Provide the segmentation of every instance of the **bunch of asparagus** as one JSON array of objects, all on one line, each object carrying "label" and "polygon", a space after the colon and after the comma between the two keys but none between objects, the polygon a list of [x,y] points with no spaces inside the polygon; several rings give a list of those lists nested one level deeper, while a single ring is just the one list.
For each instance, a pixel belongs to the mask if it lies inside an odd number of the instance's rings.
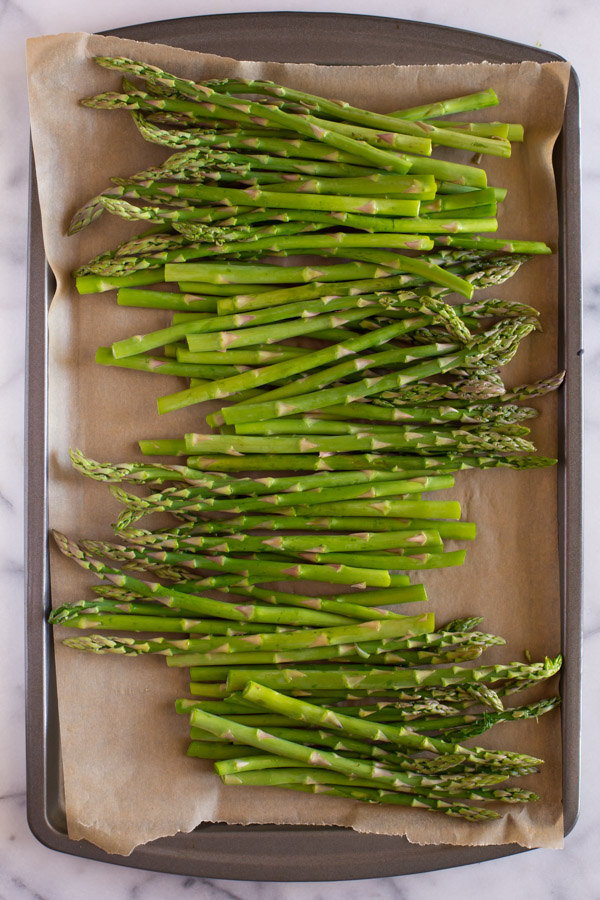
[{"label": "bunch of asparagus", "polygon": [[[396,424],[403,419],[427,424],[476,423],[490,433],[486,445],[493,446],[501,431],[487,423],[508,425],[535,413],[495,407],[506,390],[494,371],[513,357],[520,340],[536,326],[537,311],[528,305],[490,299],[451,305],[445,298],[454,291],[471,301],[474,290],[505,282],[531,254],[552,252],[541,242],[481,237],[497,229],[496,208],[507,191],[488,187],[485,171],[480,166],[435,159],[430,154],[436,146],[509,157],[512,141],[524,139],[521,126],[494,123],[490,125],[446,122],[438,117],[498,104],[493,90],[384,115],[267,82],[232,79],[194,83],[141,62],[118,58],[97,58],[100,65],[123,74],[122,93],[106,93],[82,101],[88,107],[130,110],[143,138],[179,150],[160,166],[137,173],[92,199],[74,217],[70,232],[78,231],[104,212],[161,223],[150,231],[98,256],[76,271],[81,294],[119,287],[118,303],[176,310],[172,326],[119,341],[98,350],[98,363],[193,378],[190,388],[158,399],[161,414],[212,399],[230,398],[244,410],[225,409],[209,418],[212,427],[230,426],[239,434],[272,434],[276,428],[300,436],[309,426],[296,418],[306,412],[331,418],[368,419],[360,429],[376,441],[373,420]],[[453,381],[436,385],[438,400],[492,400],[485,408],[392,412],[391,407],[403,402],[409,384],[411,400],[428,403],[432,388],[427,378],[450,373]],[[283,268],[264,258],[308,253],[311,260]],[[524,425],[501,447],[526,449]],[[345,423],[319,424],[318,434],[344,433]],[[139,288],[176,281],[180,291]],[[315,256],[350,260],[333,265],[314,264]],[[555,386],[561,375],[545,380],[538,393]],[[312,347],[290,344],[293,339],[311,337]],[[501,320],[482,333],[479,320]],[[516,394],[537,392],[532,386],[522,386]],[[443,242],[457,249],[436,249]]]},{"label": "bunch of asparagus", "polygon": [[373,803],[389,803],[434,810],[476,822],[498,817],[498,812],[479,806],[479,802],[525,802],[539,799],[533,792],[500,783],[536,771],[542,761],[525,754],[463,746],[463,742],[502,722],[539,717],[559,705],[558,696],[506,709],[501,699],[554,676],[561,666],[560,658],[535,664],[515,664],[465,668],[454,663],[477,659],[486,648],[504,643],[501,638],[473,630],[482,619],[455,620],[436,632],[432,614],[405,616],[368,605],[418,599],[409,587],[318,598],[229,584],[229,589],[244,597],[243,604],[198,596],[198,582],[177,582],[173,588],[139,580],[96,559],[105,549],[95,541],[76,544],[56,534],[61,549],[108,584],[97,588],[98,602],[84,601],[54,609],[50,621],[71,627],[173,633],[173,637],[90,636],[66,639],[67,646],[96,653],[161,654],[169,665],[190,669],[192,699],[177,700],[176,711],[191,715],[189,756],[215,760],[215,769],[226,785],[259,785],[311,791]]},{"label": "bunch of asparagus", "polygon": [[[186,464],[98,463],[75,450],[72,463],[85,475],[108,483],[124,509],[115,525],[117,541],[74,541],[56,533],[59,549],[101,579],[94,598],[54,609],[52,623],[109,633],[67,639],[67,645],[90,652],[165,656],[169,665],[190,668],[190,699],[177,700],[178,712],[192,713],[190,755],[213,760],[225,784],[274,785],[373,802],[423,807],[476,821],[498,815],[469,801],[521,802],[538,798],[530,792],[497,784],[535,771],[541,761],[525,755],[463,747],[462,742],[503,721],[537,717],[558,705],[558,697],[505,710],[501,699],[555,675],[561,661],[462,668],[503,639],[474,630],[482,619],[458,620],[436,630],[433,614],[401,615],[387,607],[427,599],[423,584],[411,584],[406,573],[462,564],[465,553],[444,543],[474,539],[476,525],[460,520],[460,504],[421,496],[453,485],[453,473],[465,469],[544,467],[556,461],[535,455],[524,421],[538,415],[535,408],[516,404],[559,387],[564,373],[507,390],[498,372],[538,324],[538,312],[528,304],[491,298],[473,299],[474,291],[503,284],[533,255],[552,252],[543,242],[491,238],[506,190],[488,185],[480,154],[510,157],[511,142],[524,139],[518,124],[447,122],[441,117],[497,104],[493,90],[382,115],[266,82],[229,79],[195,84],[138,61],[98,58],[98,64],[123,74],[122,90],[82,101],[89,107],[129,109],[142,137],[172,150],[163,164],[119,179],[75,214],[69,232],[75,233],[106,213],[151,223],[152,228],[89,261],[74,272],[81,295],[118,288],[118,304],[174,311],[172,325],[98,348],[97,363],[189,378],[189,386],[157,401],[160,414],[216,399],[229,403],[206,417],[214,433],[139,442],[144,456],[186,456]],[[477,154],[476,164],[433,159],[436,145]],[[138,527],[140,517],[168,511],[176,524],[152,532]],[[142,497],[122,485],[148,485],[153,491]],[[290,581],[305,594],[270,586]]]},{"label": "bunch of asparagus", "polygon": [[389,803],[440,811],[475,822],[498,817],[498,812],[477,805],[481,802],[525,802],[538,799],[533,792],[500,783],[536,771],[542,761],[525,754],[463,746],[463,742],[500,723],[538,717],[558,706],[558,696],[506,709],[501,699],[552,677],[560,670],[561,658],[534,664],[515,664],[465,668],[455,663],[477,659],[486,648],[505,643],[498,636],[473,631],[482,619],[455,620],[436,632],[432,614],[405,616],[368,605],[408,600],[401,588],[317,598],[253,588],[228,587],[244,597],[243,605],[198,596],[198,582],[178,582],[171,589],[138,580],[97,560],[104,546],[89,541],[78,545],[57,534],[60,549],[109,584],[97,588],[98,602],[84,601],[54,609],[50,621],[72,627],[172,633],[153,637],[91,635],[64,641],[72,647],[97,653],[165,655],[168,665],[189,668],[191,699],[176,700],[177,711],[191,716],[189,756],[215,761],[215,768],[225,784],[272,786],[311,791],[368,802]]},{"label": "bunch of asparagus", "polygon": [[[224,473],[203,473],[190,467],[99,464],[77,451],[72,453],[73,465],[86,476],[110,483],[113,495],[126,507],[114,527],[126,544],[87,542],[85,546],[103,557],[125,562],[129,568],[169,571],[181,575],[219,570],[236,575],[235,586],[247,588],[253,583],[294,580],[344,584],[356,589],[405,586],[407,577],[393,574],[398,571],[417,571],[463,564],[465,550],[445,551],[444,540],[473,540],[475,524],[459,521],[461,510],[459,502],[422,499],[422,494],[454,486],[453,475],[419,475],[371,470],[355,470],[263,478],[240,478]],[[133,527],[142,516],[169,511],[183,524],[152,532]],[[144,497],[125,491],[120,482],[158,483],[159,490]],[[269,529],[283,530],[283,534],[269,535]]]},{"label": "bunch of asparagus", "polygon": [[[542,762],[527,755],[468,748],[460,743],[502,722],[539,717],[560,703],[556,697],[505,710],[501,698],[534,685],[558,672],[561,660],[468,668],[456,664],[476,660],[485,649],[503,644],[502,638],[474,630],[482,619],[457,620],[436,631],[433,614],[400,615],[387,606],[426,599],[424,587],[395,572],[462,563],[463,551],[443,552],[443,540],[474,538],[474,524],[458,521],[458,503],[398,500],[391,514],[367,517],[342,509],[337,516],[266,516],[260,512],[261,498],[296,497],[310,510],[304,494],[320,499],[331,487],[310,487],[326,478],[338,483],[334,491],[365,490],[365,484],[398,490],[395,473],[361,471],[318,473],[302,477],[232,478],[175,465],[101,464],[73,452],[74,466],[89,476],[119,487],[122,482],[170,485],[141,509],[168,511],[185,520],[181,526],[151,532],[120,524],[120,544],[96,541],[74,542],[57,533],[59,549],[105,582],[94,589],[98,599],[59,607],[50,615],[53,624],[111,632],[66,639],[67,646],[96,653],[166,656],[168,666],[190,668],[190,698],[176,701],[176,709],[191,716],[189,755],[212,760],[225,784],[273,786],[316,791],[367,802],[392,803],[436,810],[478,822],[499,815],[470,801],[524,802],[538,798],[530,791],[498,785],[510,777],[531,774]],[[334,585],[337,593],[297,593],[271,589],[269,581],[308,579]],[[443,486],[449,475],[404,480],[402,490]],[[231,494],[250,498],[242,516],[215,519],[213,513],[239,512],[240,501]],[[291,530],[269,538],[269,529],[280,531],[279,520]],[[150,582],[129,574],[133,569],[152,575]],[[398,518],[410,509],[429,518]],[[285,488],[281,495],[267,493],[275,487]],[[212,518],[197,512],[206,504]]]}]

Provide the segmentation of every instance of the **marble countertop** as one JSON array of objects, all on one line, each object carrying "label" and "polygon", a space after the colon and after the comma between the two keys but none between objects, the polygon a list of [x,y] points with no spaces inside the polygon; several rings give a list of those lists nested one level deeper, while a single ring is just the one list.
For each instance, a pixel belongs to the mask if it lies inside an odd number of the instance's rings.
[{"label": "marble countertop", "polygon": [[[21,539],[13,540],[23,529],[23,429],[28,165],[28,124],[25,67],[25,38],[59,32],[96,31],[165,18],[166,5],[155,0],[105,0],[97,5],[77,3],[72,0],[0,0],[0,130],[0,175],[5,207],[1,222],[0,256],[4,287],[0,302],[3,333],[7,336],[0,359],[0,397],[2,401],[2,430],[0,478],[0,570],[3,588],[4,622],[10,622],[11,641],[4,640],[1,658],[0,733],[0,899],[5,900],[88,900],[137,898],[143,900],[197,896],[211,900],[222,898],[329,898],[397,898],[419,900],[439,891],[449,900],[469,894],[515,900],[549,895],[558,900],[582,900],[599,896],[596,859],[600,822],[600,786],[594,748],[600,738],[599,717],[588,715],[584,721],[582,753],[582,805],[580,819],[562,851],[536,850],[475,866],[362,882],[296,884],[237,882],[171,876],[98,863],[57,853],[39,844],[27,827],[25,794],[23,641],[14,623],[22,621],[24,569]],[[180,0],[173,12],[180,16],[217,13],[285,10],[357,13],[406,18],[478,31],[557,52],[573,63],[582,84],[583,225],[584,347],[587,366],[586,455],[592,460],[600,446],[600,419],[590,400],[600,388],[600,257],[591,249],[600,229],[594,213],[600,203],[600,169],[592,148],[600,137],[600,116],[594,97],[598,86],[596,62],[600,35],[600,7],[595,0],[527,0],[508,0],[493,6],[466,0],[395,3],[390,0],[375,0],[255,2]],[[600,605],[591,589],[599,573],[596,554],[587,555],[585,583],[588,597],[584,635],[584,710],[600,709],[600,687],[592,672],[594,654],[600,651]],[[598,477],[589,465],[585,497],[597,496]],[[593,546],[595,528],[591,514],[586,524],[586,546]]]}]

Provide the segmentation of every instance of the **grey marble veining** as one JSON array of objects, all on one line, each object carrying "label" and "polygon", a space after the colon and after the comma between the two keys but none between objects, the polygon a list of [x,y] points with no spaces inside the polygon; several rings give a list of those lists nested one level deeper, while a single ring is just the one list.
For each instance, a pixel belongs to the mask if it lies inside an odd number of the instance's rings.
[{"label": "grey marble veining", "polygon": [[[2,429],[0,477],[0,569],[4,631],[0,667],[0,900],[158,900],[200,897],[204,900],[338,900],[423,900],[441,892],[449,900],[470,895],[495,900],[547,897],[552,900],[591,900],[600,896],[597,860],[600,825],[600,782],[596,768],[600,727],[596,713],[600,706],[600,685],[593,669],[600,649],[600,605],[593,589],[598,583],[599,553],[588,552],[586,562],[587,602],[585,624],[584,706],[589,712],[584,727],[582,767],[583,799],[580,820],[562,851],[533,851],[476,866],[366,882],[295,884],[247,883],[162,875],[65,856],[44,848],[33,838],[26,823],[24,745],[24,667],[21,631],[23,586],[23,428],[28,136],[24,43],[28,36],[65,31],[96,31],[165,17],[166,6],[156,0],[105,1],[94,6],[69,0],[0,0],[0,180],[4,208],[0,221],[1,318],[0,399]],[[253,2],[180,0],[173,12],[180,16],[208,13],[286,9],[365,13],[410,18],[479,31],[556,51],[573,63],[582,82],[583,226],[586,382],[587,499],[586,544],[594,552],[598,532],[594,507],[599,495],[599,477],[593,464],[600,448],[600,414],[594,401],[600,391],[600,258],[596,249],[600,232],[597,210],[600,205],[600,166],[596,149],[600,135],[600,116],[596,107],[598,40],[600,36],[600,7],[595,0],[532,0],[526,3],[509,0],[495,6],[463,0],[396,3],[389,0],[331,2]]]}]

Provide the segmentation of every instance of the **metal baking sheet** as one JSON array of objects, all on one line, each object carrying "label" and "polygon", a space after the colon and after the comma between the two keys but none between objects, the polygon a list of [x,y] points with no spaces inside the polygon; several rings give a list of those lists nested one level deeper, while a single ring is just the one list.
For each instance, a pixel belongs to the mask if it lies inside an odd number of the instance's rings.
[{"label": "metal baking sheet", "polygon": [[[328,827],[201,825],[191,833],[160,839],[136,849],[129,857],[113,856],[85,841],[73,841],[67,836],[61,776],[60,740],[51,628],[45,623],[50,606],[47,505],[47,309],[54,290],[54,278],[45,260],[33,157],[30,166],[30,205],[26,415],[27,435],[26,458],[27,799],[29,824],[34,835],[48,847],[78,856],[157,871],[212,878],[266,881],[329,881],[399,875],[469,864],[523,851],[519,845],[477,847],[417,846],[400,837],[357,833],[349,829]],[[442,64],[476,62],[511,63],[527,60],[547,62],[563,58],[547,51],[471,32],[417,22],[377,17],[323,13],[280,12],[215,15],[141,24],[108,32],[119,37],[246,59],[333,64]],[[568,369],[567,387],[560,392],[558,495],[564,668],[561,683],[563,727],[563,791],[566,835],[572,830],[578,816],[581,665],[582,499],[582,395],[579,105],[577,76],[571,74],[563,127],[554,151],[560,229],[559,312],[561,321],[558,367]]]}]

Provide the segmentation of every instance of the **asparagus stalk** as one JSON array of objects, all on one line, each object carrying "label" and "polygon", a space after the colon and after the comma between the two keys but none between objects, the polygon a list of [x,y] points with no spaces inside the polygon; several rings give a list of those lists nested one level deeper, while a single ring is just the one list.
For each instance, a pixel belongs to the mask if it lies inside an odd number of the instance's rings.
[{"label": "asparagus stalk", "polygon": [[[376,256],[371,250],[354,247],[351,255],[356,262],[348,263],[343,266],[310,266],[284,267],[273,265],[253,265],[198,263],[168,264],[165,268],[164,276],[167,281],[186,282],[194,281],[224,283],[255,283],[288,284],[293,282],[334,281],[385,276],[390,269],[395,270],[388,274],[409,273],[457,291],[470,299],[474,290],[466,280],[452,274],[441,267],[419,258],[376,251]],[[320,249],[320,254],[348,256],[334,247]],[[451,238],[446,236],[442,239],[446,242]]]},{"label": "asparagus stalk", "polygon": [[[514,437],[491,431],[482,436],[466,430],[456,429],[445,431],[415,430],[398,434],[389,431],[384,434],[335,435],[285,436],[277,435],[270,437],[239,435],[222,435],[188,434],[186,440],[188,452],[195,454],[198,450],[236,455],[247,453],[282,453],[286,454],[384,450],[409,450],[414,453],[433,451],[438,447],[443,450],[451,449],[455,452],[477,453],[527,451],[534,451],[533,444],[519,436]],[[306,401],[302,398],[294,398],[296,405],[310,405],[317,400]],[[238,407],[237,410],[253,410],[251,414],[256,414],[256,407]],[[285,414],[281,409],[270,411],[271,416]],[[349,392],[345,386],[342,393]],[[363,382],[361,389],[366,389]]]},{"label": "asparagus stalk", "polygon": [[49,614],[48,621],[52,624],[63,624],[82,615],[100,615],[107,613],[147,616],[185,617],[186,611],[181,609],[167,609],[159,604],[139,602],[134,599],[108,599],[102,596],[101,599],[87,600],[81,600],[56,607]]},{"label": "asparagus stalk", "polygon": [[[371,215],[402,216],[417,216],[419,211],[419,200],[377,197],[366,199],[364,195],[346,195],[281,192],[274,190],[264,190],[259,187],[244,189],[228,187],[214,187],[203,184],[172,183],[159,181],[145,189],[146,196],[152,196],[162,200],[173,198],[196,201],[206,201],[230,205],[251,206],[263,208],[319,210],[320,211],[365,213]],[[135,182],[127,182],[122,185],[125,189],[135,189]],[[113,205],[111,200],[107,208]]]},{"label": "asparagus stalk", "polygon": [[184,347],[177,349],[177,361],[198,364],[216,364],[253,366],[266,363],[274,363],[306,355],[310,351],[306,348],[294,347],[286,345],[274,346],[263,344],[240,350],[191,352]]},{"label": "asparagus stalk", "polygon": [[[455,740],[463,741],[479,735],[499,723],[531,718],[536,719],[560,705],[560,697],[552,697],[521,707],[506,709],[493,713],[487,712],[480,716],[470,715],[458,716],[448,719],[445,723],[446,734]],[[422,731],[437,727],[432,721],[425,719],[421,720],[416,719],[410,726]]]},{"label": "asparagus stalk", "polygon": [[[437,632],[430,632],[404,637],[361,642],[364,664],[384,658],[389,651],[411,653],[442,653],[471,647],[482,648],[503,644],[504,640],[496,636],[477,632],[453,632],[445,630]],[[448,716],[456,713],[456,708],[441,704],[434,700],[415,701],[401,701],[389,700],[345,709],[346,714],[356,714],[362,717],[384,710],[402,710],[406,718],[416,718],[423,714]],[[217,647],[206,653],[206,661],[190,666],[190,678],[195,681],[225,681],[233,664],[233,660],[241,651],[222,651]],[[344,699],[343,692],[331,691],[329,695],[333,704]],[[250,661],[258,672],[265,660],[256,656]],[[179,658],[168,661],[168,665],[179,665]],[[346,654],[349,645],[337,644]],[[333,648],[313,647],[319,651],[329,651]],[[319,693],[322,703],[329,705],[329,701],[323,698]],[[278,660],[269,660],[268,664],[276,664]],[[473,698],[471,704],[476,704],[479,698]],[[261,652],[249,648],[248,653]],[[502,705],[496,711],[504,712]],[[220,655],[228,657],[220,661]],[[375,659],[368,659],[373,654]]]},{"label": "asparagus stalk", "polygon": [[[336,612],[361,620],[367,618],[372,619],[380,617],[381,610],[375,610],[370,607],[424,601],[428,599],[422,584],[409,585],[409,577],[405,575],[405,582],[393,588],[381,589],[370,591],[364,590],[346,594],[336,592],[333,596],[325,595],[305,597],[301,595],[265,589],[252,585],[243,588],[233,587],[233,593],[258,599],[268,603],[299,606]],[[368,613],[358,612],[357,603],[363,611],[368,606]]]},{"label": "asparagus stalk", "polygon": [[[216,763],[215,768],[225,784],[276,785],[289,783],[310,784],[343,784],[349,786],[378,788],[377,778],[362,777],[333,771],[322,771],[315,767],[272,755],[266,755],[258,758],[251,755],[246,768],[243,757],[238,761],[234,759]],[[393,786],[393,791],[410,791],[418,795],[450,798],[455,797],[482,800],[503,800],[507,802],[520,802],[524,800],[537,799],[537,795],[518,789],[491,790],[479,785],[477,778],[471,775],[461,775],[455,774],[444,779],[440,776],[418,786],[406,787],[402,784]],[[339,756],[349,761],[354,758],[342,752]],[[406,773],[407,778],[420,776]],[[482,783],[486,784],[486,776],[482,777]],[[497,784],[492,775],[492,784]]]},{"label": "asparagus stalk", "polygon": [[412,794],[337,785],[287,785],[284,787],[337,797],[343,797],[369,803],[390,804],[423,809],[439,810],[448,815],[459,818],[463,818],[471,822],[483,821],[498,818],[499,814],[491,810],[438,798],[410,795]]},{"label": "asparagus stalk", "polygon": [[191,484],[203,484],[208,479],[198,469],[185,466],[161,465],[148,465],[144,463],[101,463],[86,457],[80,450],[76,449],[69,452],[72,464],[77,471],[95,480],[113,483],[127,482],[152,483],[160,483],[164,481],[177,482],[181,481]]},{"label": "asparagus stalk", "polygon": [[[348,509],[348,514],[339,516],[325,514],[317,516],[297,516],[290,509],[290,515],[282,516],[249,515],[217,520],[213,519],[195,521],[190,533],[197,534],[207,533],[212,534],[235,533],[257,529],[272,531],[287,530],[320,531],[350,531],[391,532],[416,528],[435,529],[442,539],[470,540],[475,538],[475,523],[438,520],[433,515],[430,519],[398,516],[392,516],[386,502],[371,504],[371,515],[363,515],[359,510],[365,507],[358,501],[350,501],[343,505]],[[380,516],[389,516],[387,521]],[[397,501],[393,508],[397,508]]]},{"label": "asparagus stalk", "polygon": [[[440,116],[444,116],[467,111],[472,111],[498,105],[498,98],[492,88],[485,90],[458,97],[423,105],[388,113],[389,116],[412,120],[426,120]],[[452,127],[455,123],[448,123]]]},{"label": "asparagus stalk", "polygon": [[[482,645],[471,644],[452,649],[418,650],[384,650],[382,646],[376,642],[358,644],[339,644],[332,647],[314,647],[303,650],[281,651],[260,651],[220,652],[216,650],[206,653],[201,651],[195,652],[190,646],[190,654],[177,652],[175,656],[170,658],[173,665],[200,668],[212,668],[212,662],[217,666],[244,666],[256,664],[266,667],[290,664],[299,665],[307,661],[311,664],[318,661],[340,659],[352,665],[363,663],[371,663],[378,666],[403,666],[424,663],[432,665],[447,664],[456,661],[464,661],[478,658],[486,647]],[[404,716],[395,714],[387,717],[383,716],[377,718],[378,721],[392,721]],[[192,693],[202,693],[204,688],[193,685],[190,689]],[[352,708],[351,712],[363,715],[364,711]],[[320,698],[323,703],[330,701]]]},{"label": "asparagus stalk", "polygon": [[225,552],[238,552],[268,550],[300,552],[342,552],[407,549],[441,548],[442,542],[438,532],[434,530],[420,530],[389,533],[374,532],[343,535],[279,535],[275,537],[253,536],[245,534],[238,534],[230,537],[190,536],[173,536],[168,533],[148,533],[132,535],[131,539],[140,544],[162,547]]},{"label": "asparagus stalk", "polygon": [[551,254],[553,250],[543,242],[475,237],[466,237],[450,235],[434,237],[434,243],[445,246],[453,246],[465,249],[477,248],[508,253]]},{"label": "asparagus stalk", "polygon": [[[269,633],[223,638],[219,636],[176,640],[160,638],[150,641],[136,641],[132,639],[113,639],[125,642],[134,652],[159,652],[171,655],[188,652],[214,659],[215,664],[221,664],[221,656],[225,662],[242,654],[247,655],[251,665],[262,660],[256,655],[263,651],[276,651],[283,654],[299,651],[328,650],[340,646],[344,648],[362,642],[374,647],[384,638],[426,633],[433,630],[433,615],[429,613],[416,616],[405,616],[315,629],[311,628],[278,634]],[[292,657],[298,659],[319,658],[307,655]],[[351,651],[344,649],[341,655]],[[144,630],[133,628],[129,630]]]},{"label": "asparagus stalk", "polygon": [[[544,662],[531,665],[512,663],[507,665],[487,666],[478,669],[453,666],[447,669],[399,669],[392,672],[374,669],[369,672],[355,671],[350,667],[345,668],[344,672],[338,673],[313,669],[301,673],[283,669],[277,672],[254,673],[254,678],[266,689],[289,691],[295,688],[308,690],[353,688],[353,691],[384,688],[394,690],[412,686],[446,686],[473,681],[491,683],[517,677],[527,677],[530,671],[537,672],[544,667]],[[226,683],[231,691],[242,690],[251,677],[242,669],[232,670]],[[247,695],[254,702],[253,695]]]},{"label": "asparagus stalk", "polygon": [[95,362],[101,365],[118,367],[158,374],[197,378],[203,380],[214,380],[247,371],[247,366],[235,364],[228,365],[210,364],[197,364],[177,361],[169,358],[143,353],[123,359],[116,358],[109,347],[99,347],[96,353]]},{"label": "asparagus stalk", "polygon": [[510,424],[540,415],[536,409],[527,407],[484,405],[461,407],[446,406],[424,407],[397,406],[388,400],[379,400],[380,405],[351,403],[329,407],[326,414],[289,419],[276,419],[235,426],[235,434],[258,434],[303,433],[338,434],[359,433],[367,429],[375,433],[390,430],[390,426],[375,426],[337,420],[349,418],[401,423],[414,422],[443,425],[460,423],[465,425],[490,423],[494,425]]},{"label": "asparagus stalk", "polygon": [[203,297],[172,291],[145,290],[137,288],[123,288],[118,292],[117,300],[118,305],[132,307],[174,309],[199,312],[216,312],[217,306],[217,298]]},{"label": "asparagus stalk", "polygon": [[[383,555],[367,554],[352,554],[352,560],[363,567],[384,570],[419,570],[459,566],[464,563],[465,551],[436,552],[424,552],[407,554],[405,550]],[[306,559],[312,562],[335,563],[343,563],[347,558],[345,553],[327,553],[301,552],[296,554],[301,559]]]},{"label": "asparagus stalk", "polygon": [[[481,469],[501,467],[522,469],[544,467],[556,464],[554,459],[536,456],[464,456],[456,454],[442,455],[434,457],[417,457],[398,454],[388,455],[377,453],[366,454],[351,453],[335,456],[314,456],[306,454],[259,454],[236,457],[220,454],[209,456],[196,455],[187,457],[188,466],[203,471],[221,471],[225,472],[291,470],[302,471],[347,471],[365,468],[393,472],[424,473],[428,471],[438,473],[473,468]],[[164,442],[142,441],[139,448],[147,455],[170,454]],[[174,455],[185,452],[185,443],[169,442]]]},{"label": "asparagus stalk", "polygon": [[[60,616],[52,618],[52,624],[65,624],[72,628],[132,631],[226,635],[241,633],[225,622],[207,619],[177,618],[162,613],[151,615],[111,613],[107,612],[93,613],[89,608],[79,614],[75,614],[70,610],[66,616],[62,607]],[[109,638],[117,644],[118,649],[110,652],[134,652],[133,647],[139,646],[129,639]],[[185,645],[180,642],[170,642],[170,646],[186,649]],[[106,638],[102,637],[102,652],[107,652]],[[81,639],[76,639],[80,643],[70,645],[82,648]],[[84,649],[99,649],[90,645],[86,645]],[[120,647],[122,639],[126,641],[124,648]]]},{"label": "asparagus stalk", "polygon": [[[377,779],[371,779],[345,775],[335,772],[319,771],[310,766],[302,767],[300,763],[284,769],[286,761],[274,762],[278,757],[259,757],[251,756],[248,761],[248,767],[242,771],[244,758],[239,760],[240,770],[234,768],[238,761],[231,759],[215,763],[215,767],[225,784],[286,786],[305,785],[312,787],[319,785],[343,785],[347,788],[370,789],[379,791]],[[449,783],[441,782],[433,785],[409,788],[394,786],[393,791],[414,794],[416,800],[421,797],[452,800],[467,799],[482,801],[498,801],[510,803],[525,802],[540,799],[533,792],[517,788],[490,789],[485,787],[474,786],[467,776],[457,776]],[[462,787],[463,779],[468,783]]]},{"label": "asparagus stalk", "polygon": [[237,594],[277,605],[288,605],[320,610],[346,616],[357,621],[368,621],[387,618],[396,618],[400,614],[390,611],[374,608],[377,604],[382,605],[409,602],[420,602],[428,599],[422,585],[408,585],[386,590],[382,589],[371,592],[365,590],[349,595],[339,594],[324,597],[299,595],[281,591],[266,590],[253,585],[246,588],[233,589]]},{"label": "asparagus stalk", "polygon": [[190,488],[156,494],[141,498],[117,488],[111,488],[114,495],[129,508],[145,512],[215,510],[237,512],[271,509],[274,505],[286,507],[359,498],[387,496],[406,496],[411,494],[442,489],[453,486],[454,482],[452,476],[425,476],[401,481],[376,481],[367,488],[362,484],[354,484],[336,488],[317,487],[297,492],[286,491],[280,494],[268,494],[246,499],[221,499],[209,496],[204,488]]},{"label": "asparagus stalk", "polygon": [[[146,620],[152,618],[187,623],[193,626],[198,625],[198,633],[230,635],[246,633],[263,633],[274,629],[278,626],[265,623],[258,624],[246,622],[241,624],[220,620],[205,619],[201,620],[188,615],[185,609],[164,607],[159,603],[149,603],[139,602],[144,599],[138,594],[132,593],[132,597],[141,599],[123,600],[118,596],[114,599],[105,598],[91,601],[78,601],[55,608],[49,616],[49,623],[81,628],[88,626],[81,624],[83,619],[94,619],[88,627],[103,628],[108,621],[104,615],[111,614],[113,624],[106,626],[116,630],[115,616],[120,616],[123,620],[123,630],[153,630],[146,628]],[[134,628],[131,624],[144,619],[144,628]],[[157,629],[170,631],[168,623]],[[344,611],[340,607],[340,615]],[[188,630],[181,627],[182,632]]]}]

